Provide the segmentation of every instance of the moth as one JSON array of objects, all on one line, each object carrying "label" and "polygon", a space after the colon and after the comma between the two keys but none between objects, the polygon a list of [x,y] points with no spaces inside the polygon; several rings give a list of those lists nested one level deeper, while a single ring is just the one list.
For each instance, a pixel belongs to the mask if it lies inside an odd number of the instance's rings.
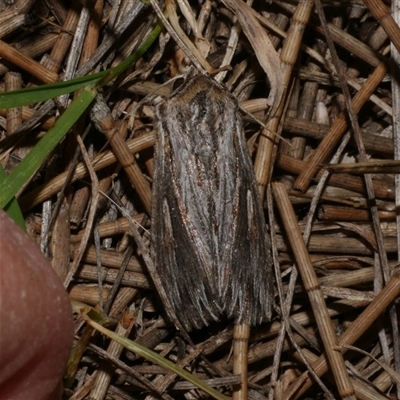
[{"label": "moth", "polygon": [[151,252],[156,275],[153,280],[166,306],[166,311],[171,321],[179,321],[187,331],[205,326],[224,315],[234,319],[235,323],[254,325],[270,318],[273,288],[273,282],[268,234],[249,152],[245,138],[237,100],[222,86],[204,74],[187,77],[183,85],[173,92],[169,99],[158,105],[155,114],[156,141],[154,159],[152,218],[152,243]]}]

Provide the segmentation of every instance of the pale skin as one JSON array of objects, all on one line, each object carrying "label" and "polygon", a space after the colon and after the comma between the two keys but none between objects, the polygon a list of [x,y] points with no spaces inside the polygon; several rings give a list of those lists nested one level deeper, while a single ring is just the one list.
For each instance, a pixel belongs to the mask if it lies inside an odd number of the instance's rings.
[{"label": "pale skin", "polygon": [[60,280],[37,246],[4,212],[0,209],[0,400],[36,399],[41,400],[60,399],[62,391],[61,383],[73,339],[73,320],[68,296]]}]

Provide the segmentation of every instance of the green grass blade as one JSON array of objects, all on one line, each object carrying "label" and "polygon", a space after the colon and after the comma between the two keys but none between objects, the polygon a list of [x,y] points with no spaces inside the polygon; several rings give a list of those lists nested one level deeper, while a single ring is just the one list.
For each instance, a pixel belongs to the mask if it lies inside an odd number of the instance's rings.
[{"label": "green grass blade", "polygon": [[83,90],[56,122],[54,126],[47,133],[17,166],[3,182],[0,193],[0,207],[4,208],[37,170],[47,158],[51,152],[64,137],[91,103],[95,97],[97,91],[93,88],[88,88]]},{"label": "green grass blade", "polygon": [[[5,210],[10,217],[25,231],[26,231],[26,227],[24,218],[18,203],[16,199],[13,197],[11,201],[9,203],[8,207],[5,208]],[[8,177],[4,170],[1,164],[0,165],[0,185],[2,188],[4,180]]]},{"label": "green grass blade", "polygon": [[28,105],[40,102],[66,94],[70,93],[96,83],[102,78],[107,75],[108,71],[102,71],[102,72],[78,78],[72,80],[39,86],[15,91],[5,92],[0,94],[0,109],[3,109]]},{"label": "green grass blade", "polygon": [[107,70],[108,74],[99,82],[99,86],[105,85],[123,72],[138,60],[148,49],[159,35],[163,27],[162,23],[159,21],[139,49],[130,56],[125,60],[115,67]]},{"label": "green grass blade", "polygon": [[87,319],[87,322],[94,328],[131,351],[153,363],[163,367],[173,372],[182,378],[192,383],[214,398],[220,400],[228,400],[228,398],[213,388],[207,385],[197,377],[163,357],[141,345],[133,341],[119,335],[114,332],[107,329],[92,320]]},{"label": "green grass blade", "polygon": [[42,101],[86,87],[71,104],[56,122],[54,126],[48,132],[37,144],[11,173],[8,177],[4,177],[0,191],[0,207],[4,208],[7,207],[14,197],[41,165],[57,145],[65,136],[84,112],[94,99],[97,93],[97,88],[107,83],[124,71],[131,65],[139,59],[155,40],[161,32],[162,24],[158,23],[139,49],[119,65],[109,70],[100,73],[87,76],[64,82],[60,82],[53,84],[11,92],[0,94],[0,108],[14,107],[29,104],[33,102]]},{"label": "green grass blade", "polygon": [[103,86],[115,78],[138,60],[148,49],[161,32],[162,24],[158,23],[150,34],[140,48],[125,60],[115,67],[101,72],[67,81],[59,82],[15,91],[0,93],[0,109],[4,109],[33,104],[40,102],[66,94],[70,93],[91,85]]}]

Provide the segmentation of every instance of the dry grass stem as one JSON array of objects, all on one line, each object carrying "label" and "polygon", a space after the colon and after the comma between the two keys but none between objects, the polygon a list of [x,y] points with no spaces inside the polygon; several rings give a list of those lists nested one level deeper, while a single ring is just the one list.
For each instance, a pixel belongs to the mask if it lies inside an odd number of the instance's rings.
[{"label": "dry grass stem", "polygon": [[274,183],[273,188],[273,193],[281,215],[290,244],[295,256],[298,268],[302,277],[305,288],[308,294],[321,335],[333,375],[341,397],[345,399],[355,399],[354,390],[351,383],[350,378],[345,367],[344,360],[341,353],[337,351],[337,339],[332,322],[329,316],[317,276],[314,270],[301,234],[298,228],[296,218],[283,184]]},{"label": "dry grass stem", "polygon": [[[345,113],[341,113],[336,120],[328,133],[321,142],[318,147],[318,148],[310,159],[302,172],[296,180],[294,187],[299,190],[304,192],[307,188],[319,168],[319,165],[327,161],[327,159],[332,150],[343,135],[348,125]],[[352,107],[356,113],[360,110],[362,106],[368,99],[372,93],[385,76],[387,70],[385,65],[382,62],[374,71],[362,87],[354,97]]]},{"label": "dry grass stem", "polygon": [[0,40],[0,56],[6,60],[18,66],[32,75],[40,81],[44,83],[51,83],[56,82],[58,78],[58,74],[45,67],[22,53],[6,43]]},{"label": "dry grass stem", "polygon": [[396,22],[390,13],[390,11],[384,3],[380,0],[373,1],[371,0],[364,0],[364,2],[371,12],[373,16],[377,19],[395,47],[400,53],[400,29]]}]

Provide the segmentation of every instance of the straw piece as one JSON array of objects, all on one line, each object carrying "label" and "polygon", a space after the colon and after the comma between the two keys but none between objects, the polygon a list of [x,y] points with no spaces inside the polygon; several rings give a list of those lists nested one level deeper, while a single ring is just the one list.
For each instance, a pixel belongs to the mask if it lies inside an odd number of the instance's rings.
[{"label": "straw piece", "polygon": [[[46,130],[50,129],[54,124],[55,122],[55,118],[50,116],[48,116],[41,119],[41,127]],[[28,120],[34,116],[36,111],[27,107],[23,106],[22,109],[22,119],[24,122]],[[0,109],[0,116],[6,116],[6,110],[4,109]]]},{"label": "straw piece", "polygon": [[278,55],[272,44],[266,31],[262,28],[257,19],[253,14],[253,10],[244,2],[236,0],[223,0],[224,4],[236,15],[243,31],[254,49],[256,56],[260,64],[267,76],[271,87],[268,101],[271,106],[270,116],[274,116],[282,100],[286,88],[287,80],[285,82]]},{"label": "straw piece", "polygon": [[38,79],[44,83],[52,83],[58,81],[58,75],[27,56],[20,51],[14,48],[1,40],[0,41],[0,57],[3,57],[17,66],[25,70]]},{"label": "straw piece", "polygon": [[340,394],[343,399],[355,399],[354,390],[345,366],[344,360],[341,353],[336,350],[338,342],[333,325],[326,307],[323,294],[320,289],[320,285],[312,265],[300,231],[298,229],[296,217],[283,184],[275,183],[272,186],[275,199],[281,215],[286,232],[297,262],[297,266],[303,279],[304,286],[308,294],[315,317],[329,362],[332,371]]},{"label": "straw piece", "polygon": [[28,13],[31,7],[35,4],[35,0],[19,0],[14,2],[13,6],[12,6],[0,13],[0,38],[4,37],[26,23],[28,21],[29,17]]},{"label": "straw piece", "polygon": [[335,173],[340,173],[365,174],[396,174],[400,173],[400,160],[372,160],[367,162],[353,163],[334,164],[330,164],[325,167],[326,169]]},{"label": "straw piece", "polygon": [[44,66],[55,72],[59,72],[61,64],[65,57],[72,41],[74,36],[75,30],[77,26],[79,18],[79,12],[81,8],[77,0],[73,0],[66,19],[54,45],[52,50],[48,58],[44,60]]},{"label": "straw piece", "polygon": [[[121,265],[125,257],[123,253],[115,251],[108,249],[100,249],[98,253],[96,251],[94,246],[88,246],[82,258],[82,262],[87,263],[95,264],[97,260],[97,253],[100,257],[102,262],[102,266],[107,267],[116,268],[120,268]],[[134,272],[143,272],[143,269],[137,258],[131,257],[127,266],[127,270]],[[143,219],[143,215],[139,215],[134,219],[138,222]],[[101,223],[99,226],[101,230]],[[76,245],[73,247],[76,248]]]},{"label": "straw piece", "polygon": [[[330,127],[308,121],[301,120],[297,118],[286,117],[284,121],[283,130],[288,132],[295,133],[301,136],[313,138],[321,140],[325,137],[330,130]],[[369,133],[362,129],[364,143],[367,150],[374,153],[380,153],[388,156],[392,156],[394,151],[392,139]],[[354,143],[354,139],[351,139],[350,143]]]},{"label": "straw piece", "polygon": [[97,128],[104,134],[109,141],[112,148],[118,160],[124,169],[130,181],[135,188],[149,214],[151,213],[151,191],[149,183],[145,178],[134,157],[130,151],[126,143],[121,136],[109,109],[104,100],[97,96],[97,101],[93,106],[91,112],[92,118],[95,123]]},{"label": "straw piece", "polygon": [[[333,174],[328,179],[328,184],[334,186],[343,188],[363,194],[365,193],[365,186],[362,178],[347,174]],[[277,158],[277,166],[287,171],[301,175],[309,163],[304,161],[295,159],[291,157],[279,154]],[[382,180],[379,181],[373,180],[373,188],[377,199],[394,199],[394,188],[392,184]],[[324,172],[319,171],[314,179],[318,182]]]},{"label": "straw piece", "polygon": [[[400,295],[400,275],[393,275],[389,282],[384,288],[376,297],[374,301],[364,310],[339,339],[339,345],[348,344],[353,344],[366,330],[370,326],[374,323],[381,313],[383,313],[388,306]],[[324,354],[317,359],[318,360],[311,365],[318,375],[321,376],[328,371],[328,364]],[[304,380],[296,394],[296,398],[299,398],[312,384],[311,380],[304,375],[298,378]],[[290,393],[291,387],[297,385],[294,381],[284,394],[288,395]],[[343,353],[347,350],[341,346],[341,350]]]},{"label": "straw piece", "polygon": [[[68,173],[64,172],[51,180],[46,184],[35,189],[20,199],[20,207],[26,210],[38,204],[59,191],[62,187]],[[151,132],[137,138],[127,141],[126,144],[130,152],[135,153],[143,150],[147,148],[152,147],[155,141],[155,136],[153,132]],[[93,171],[97,171],[115,163],[117,159],[114,153],[110,151],[106,151],[95,156],[92,161]],[[71,179],[71,183],[77,180],[85,177],[88,173],[84,163],[78,163],[75,169],[75,172]]]},{"label": "straw piece", "polygon": [[[387,400],[387,397],[375,390],[369,385],[357,379],[353,375],[352,381],[355,392],[357,399],[366,400],[372,400],[370,399],[379,400]],[[318,357],[305,348],[303,352],[307,359],[311,364],[315,362]],[[299,358],[297,354],[295,354],[295,358]],[[332,381],[332,379],[328,377],[329,380]]]},{"label": "straw piece", "polygon": [[[10,135],[14,133],[22,124],[22,107],[16,107],[14,108],[10,108],[6,110],[7,122],[7,134]],[[6,74],[5,79],[5,85],[6,91],[10,91],[17,90],[21,89],[22,83],[21,74],[15,72],[11,72]]]},{"label": "straw piece", "polygon": [[380,0],[364,0],[364,2],[371,12],[375,19],[377,19],[396,48],[399,53],[400,51],[400,29],[391,15],[390,12],[384,3]]},{"label": "straw piece", "polygon": [[[370,245],[366,245],[364,240],[360,238],[333,236],[326,236],[312,235],[309,241],[308,248],[309,252],[316,253],[343,254],[343,248],[345,248],[348,255],[356,255],[371,256],[375,250]],[[392,237],[385,237],[384,242],[385,251],[389,253],[395,253],[397,249],[396,237]],[[285,242],[285,238],[277,234],[277,246],[279,250],[287,252],[291,250],[290,249]]]},{"label": "straw piece", "polygon": [[[281,66],[283,74],[283,80],[285,87],[289,87],[289,82],[291,74],[299,52],[305,26],[308,22],[313,8],[313,0],[306,0],[299,3],[292,17],[292,21],[285,40],[282,50],[280,54]],[[270,178],[272,167],[272,154],[276,142],[275,132],[279,133],[278,128],[283,113],[284,101],[280,101],[279,106],[276,110],[275,114],[268,122],[259,140],[259,144],[254,165],[255,174],[259,187],[261,199],[264,199],[266,186]]]},{"label": "straw piece", "polygon": [[89,22],[81,56],[79,62],[79,66],[83,65],[95,52],[97,47],[98,47],[99,41],[101,22],[101,16],[103,12],[103,1],[99,0],[96,0],[92,10],[91,11],[91,18]]},{"label": "straw piece", "polygon": [[[122,233],[123,233],[129,230],[129,222],[127,218],[121,218],[115,221],[112,221],[99,224],[98,228],[100,237],[108,237]],[[84,230],[75,235],[71,236],[71,243],[78,243],[81,241],[84,234]],[[139,224],[143,218],[143,214],[138,214],[131,217]]]},{"label": "straw piece", "polygon": [[232,398],[234,400],[244,400],[248,398],[247,388],[248,370],[247,372],[248,356],[248,344],[250,333],[250,326],[247,324],[237,324],[234,326],[233,337],[233,374],[239,375],[241,377],[241,381],[239,387],[234,386],[234,390]]},{"label": "straw piece", "polygon": [[[93,387],[89,395],[88,399],[93,400],[101,400],[106,398],[107,392],[113,376],[115,368],[112,364],[103,362],[96,376]],[[115,330],[115,333],[123,337],[128,337],[135,325],[135,318],[133,313],[131,310],[127,310],[122,316]],[[107,349],[108,356],[119,359],[124,349],[122,345],[114,341],[111,341]]]},{"label": "straw piece", "polygon": [[[348,124],[346,115],[343,111],[338,118],[333,124],[329,132],[322,141],[313,155],[307,163],[305,167],[296,180],[294,184],[294,188],[303,192],[305,192],[310,184],[312,177],[314,177],[319,168],[319,164],[324,163],[332,152],[347,128]],[[385,64],[381,63],[374,71],[354,97],[352,101],[353,108],[355,113],[359,112],[362,106],[367,100],[385,76],[387,70]]]},{"label": "straw piece", "polygon": [[[366,209],[357,209],[349,207],[345,207],[328,205],[324,205],[319,208],[318,213],[318,219],[328,221],[328,220],[335,221],[364,221],[366,222],[370,220],[370,211]],[[395,211],[378,211],[379,216],[380,220],[394,220],[396,215]]]},{"label": "straw piece", "polygon": [[[18,49],[21,53],[30,58],[35,58],[49,51],[54,45],[57,39],[58,35],[55,33],[49,33],[44,35],[39,35],[32,37],[30,37],[25,41],[19,45]],[[2,75],[9,70],[9,66],[7,63],[3,63],[0,59],[0,75]]]},{"label": "straw piece", "polygon": [[52,14],[54,14],[56,21],[57,21],[62,24],[65,20],[67,17],[68,9],[68,5],[58,1],[59,0],[47,0],[46,3],[51,10],[52,10]]},{"label": "straw piece", "polygon": [[50,246],[52,256],[51,263],[57,274],[63,281],[66,278],[70,264],[70,231],[71,229],[69,217],[69,204],[64,198],[54,225],[53,232],[51,238],[51,242]]},{"label": "straw piece", "polygon": [[[75,284],[69,291],[69,295],[71,299],[85,303],[89,305],[95,306],[99,301],[99,292],[97,284]],[[102,293],[103,297],[103,303],[107,300],[109,293],[110,285],[104,285]]]},{"label": "straw piece", "polygon": [[[328,22],[328,27],[333,40],[342,47],[359,57],[374,67],[378,67],[382,60],[382,56],[364,43],[362,41],[358,40],[343,30],[332,24]],[[322,27],[316,27],[317,31],[322,33],[323,31]]]},{"label": "straw piece", "polygon": [[[136,272],[125,271],[124,275],[122,279],[121,283],[126,286],[138,288],[144,288],[149,289],[151,285],[148,279],[144,274]],[[74,275],[74,279],[81,279],[92,282],[98,282],[99,275],[99,271],[97,267],[91,265],[81,264],[79,269]],[[106,282],[112,284],[114,283],[117,277],[118,273],[118,269],[110,269],[103,267],[100,270],[100,276],[103,282]]]},{"label": "straw piece", "polygon": [[[377,67],[381,62],[383,58],[377,51],[375,51],[370,47],[350,34],[331,23],[328,23],[329,30],[333,40],[342,47],[351,53],[355,55],[372,66]],[[278,0],[274,0],[278,5],[289,12],[294,12],[295,7],[287,2],[285,2]],[[318,31],[318,32],[324,34],[323,29],[320,25],[315,15],[313,15],[310,26]]]}]

